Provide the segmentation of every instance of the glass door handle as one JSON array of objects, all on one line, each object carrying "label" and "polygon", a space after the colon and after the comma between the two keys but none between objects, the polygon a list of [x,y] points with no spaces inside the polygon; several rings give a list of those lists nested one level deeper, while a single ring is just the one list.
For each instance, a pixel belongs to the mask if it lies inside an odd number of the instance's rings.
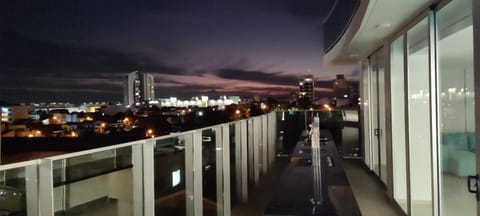
[{"label": "glass door handle", "polygon": [[374,129],[374,135],[380,137],[382,132],[381,129],[377,128],[378,129]]},{"label": "glass door handle", "polygon": [[477,200],[480,200],[479,194],[478,187],[479,176],[477,175],[473,176],[468,176],[468,191],[471,193],[475,193],[476,195]]}]

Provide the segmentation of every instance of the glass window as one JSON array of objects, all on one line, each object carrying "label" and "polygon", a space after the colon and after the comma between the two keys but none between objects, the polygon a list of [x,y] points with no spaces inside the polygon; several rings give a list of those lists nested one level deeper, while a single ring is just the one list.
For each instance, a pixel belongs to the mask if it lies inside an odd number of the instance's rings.
[{"label": "glass window", "polygon": [[203,215],[211,215],[213,216],[219,214],[217,209],[222,209],[222,190],[223,186],[222,181],[223,171],[221,166],[222,164],[222,156],[221,151],[216,150],[222,150],[220,141],[217,145],[217,140],[222,138],[216,136],[216,130],[220,130],[220,128],[215,129],[207,129],[202,131],[202,182],[203,186],[202,190],[203,194]]},{"label": "glass window", "polygon": [[429,60],[428,29],[428,18],[425,18],[407,32],[408,50],[408,119],[409,123],[408,127],[409,157],[410,182],[411,198],[411,215],[432,215],[432,189],[431,185],[432,181],[431,170],[431,130],[430,128],[431,120],[429,88]]},{"label": "glass window", "polygon": [[154,149],[154,177],[155,181],[154,186],[155,190],[155,215],[186,215],[187,213],[186,199],[187,189],[187,178],[188,172],[186,164],[189,158],[185,157],[190,154],[186,151],[190,150],[191,142],[191,135],[184,135],[186,136],[181,136],[157,140]]},{"label": "glass window", "polygon": [[53,178],[54,208],[55,214],[68,215],[81,215],[90,212],[101,212],[107,215],[133,215],[133,200],[132,147],[126,147],[117,149],[110,150],[63,159],[53,161]]},{"label": "glass window", "polygon": [[364,160],[365,164],[371,169],[373,169],[371,161],[371,153],[370,142],[371,140],[370,133],[373,129],[370,126],[370,95],[369,74],[370,76],[369,70],[369,66],[368,62],[362,62],[362,74],[361,109],[363,116],[364,121],[363,121],[363,130],[362,135],[363,133]]},{"label": "glass window", "polygon": [[390,47],[390,54],[391,78],[390,82],[391,90],[391,114],[392,123],[391,130],[392,136],[393,178],[394,185],[393,186],[394,191],[393,192],[394,198],[404,211],[408,212],[407,197],[406,160],[405,127],[405,102],[404,104],[405,96],[404,91],[405,87],[404,82],[404,42],[403,44],[404,37],[402,36],[395,40]]},{"label": "glass window", "polygon": [[440,10],[437,14],[438,44],[437,42],[438,52],[439,88],[437,94],[440,94],[439,109],[439,125],[440,141],[439,149],[440,185],[441,215],[476,215],[476,205],[475,196],[467,191],[466,184],[466,175],[476,175],[476,150],[474,117],[474,91],[473,48],[472,5],[472,0],[457,0],[450,3]]},{"label": "glass window", "polygon": [[37,215],[35,202],[31,202],[37,200],[38,198],[33,196],[37,193],[33,192],[38,189],[37,186],[36,172],[37,168],[34,164],[30,166],[22,167],[5,170],[0,170],[0,215]]}]

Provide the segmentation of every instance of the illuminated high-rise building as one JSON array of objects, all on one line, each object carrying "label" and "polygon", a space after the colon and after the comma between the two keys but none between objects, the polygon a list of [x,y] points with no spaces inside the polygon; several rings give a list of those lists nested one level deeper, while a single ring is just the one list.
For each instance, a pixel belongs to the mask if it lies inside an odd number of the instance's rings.
[{"label": "illuminated high-rise building", "polygon": [[313,103],[315,95],[314,94],[314,79],[312,75],[307,75],[303,77],[302,78],[299,82],[299,95],[298,93],[299,99],[307,99],[308,102]]},{"label": "illuminated high-rise building", "polygon": [[335,95],[336,98],[343,98],[347,96],[348,98],[349,90],[349,85],[345,78],[346,77],[342,74],[338,74],[335,79],[333,84],[333,88]]},{"label": "illuminated high-rise building", "polygon": [[124,90],[124,103],[126,106],[133,105],[140,105],[140,104],[154,99],[154,78],[152,75],[138,72],[139,71],[135,71],[128,74],[125,81]]}]

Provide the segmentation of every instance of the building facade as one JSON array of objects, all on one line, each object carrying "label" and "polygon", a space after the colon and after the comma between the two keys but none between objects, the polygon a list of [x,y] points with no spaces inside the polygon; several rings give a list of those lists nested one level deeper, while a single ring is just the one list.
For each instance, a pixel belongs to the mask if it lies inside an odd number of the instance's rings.
[{"label": "building facade", "polygon": [[333,88],[335,95],[336,98],[341,98],[345,97],[346,94],[348,98],[349,90],[349,86],[343,74],[339,74],[337,75],[333,85]]},{"label": "building facade", "polygon": [[358,62],[362,64],[361,86],[361,122],[363,133],[364,162],[386,186],[386,192],[407,215],[479,215],[477,192],[479,158],[477,143],[480,133],[480,97],[474,97],[480,93],[480,1],[474,0],[385,1],[361,1],[349,25],[333,46],[328,45],[324,60],[331,62]]},{"label": "building facade", "polygon": [[303,99],[307,100],[312,105],[315,97],[314,90],[314,79],[312,75],[308,75],[303,77],[302,77],[300,81],[299,82],[299,94],[298,92],[299,99]]},{"label": "building facade", "polygon": [[133,72],[128,74],[125,80],[124,91],[124,105],[129,106],[133,105],[136,106],[141,104],[147,101],[153,100],[155,96],[154,93],[154,78],[152,75],[138,72],[137,70]]},{"label": "building facade", "polygon": [[16,106],[1,107],[1,121],[4,122],[12,122],[17,120],[28,119],[29,117],[29,113],[28,106],[22,105],[14,105]]}]

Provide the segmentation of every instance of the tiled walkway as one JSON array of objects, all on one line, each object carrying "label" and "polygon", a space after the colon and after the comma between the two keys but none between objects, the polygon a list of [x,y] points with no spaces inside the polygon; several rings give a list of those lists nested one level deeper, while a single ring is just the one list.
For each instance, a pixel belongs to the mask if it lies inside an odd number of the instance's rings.
[{"label": "tiled walkway", "polygon": [[[344,160],[343,164],[359,206],[363,216],[391,216],[402,215],[388,199],[385,193],[384,188],[373,175],[372,175],[361,166],[359,162],[350,160]],[[249,195],[249,202],[235,207],[232,210],[232,216],[258,216],[262,215],[266,207],[270,201],[273,195],[278,182],[277,180],[288,163],[288,159],[283,158],[275,163],[274,167],[267,177],[265,176],[258,187],[251,191]]]},{"label": "tiled walkway", "polygon": [[389,200],[385,192],[384,186],[370,173],[362,167],[359,161],[349,160],[344,160],[343,165],[356,199],[361,211],[363,216],[390,216],[403,215]]}]

